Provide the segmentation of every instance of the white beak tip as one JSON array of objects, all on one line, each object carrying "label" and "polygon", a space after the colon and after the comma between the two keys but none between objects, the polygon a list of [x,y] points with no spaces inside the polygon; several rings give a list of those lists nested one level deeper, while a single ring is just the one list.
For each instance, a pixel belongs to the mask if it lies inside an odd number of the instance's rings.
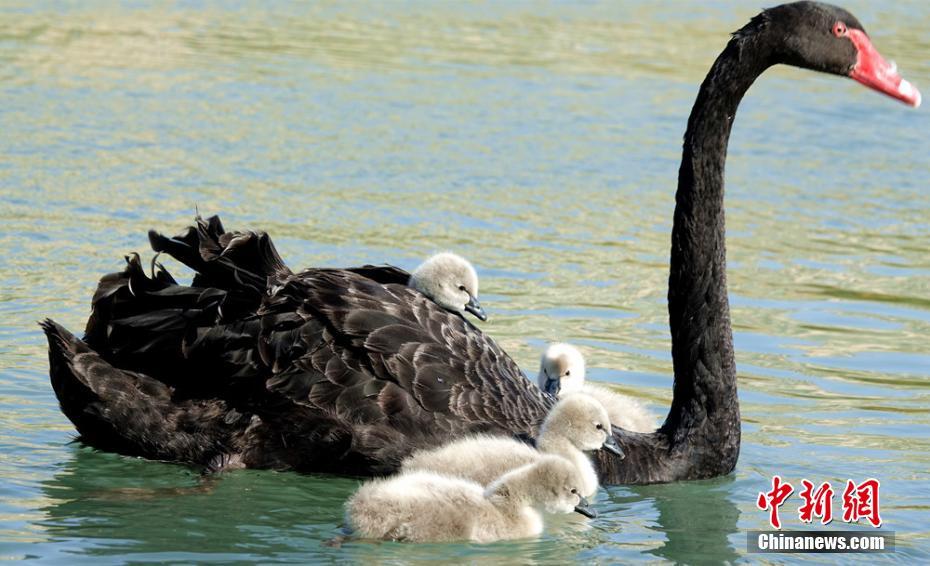
[{"label": "white beak tip", "polygon": [[923,100],[918,89],[912,85],[909,81],[902,79],[898,87],[898,91],[902,97],[909,101],[914,108],[918,108]]}]

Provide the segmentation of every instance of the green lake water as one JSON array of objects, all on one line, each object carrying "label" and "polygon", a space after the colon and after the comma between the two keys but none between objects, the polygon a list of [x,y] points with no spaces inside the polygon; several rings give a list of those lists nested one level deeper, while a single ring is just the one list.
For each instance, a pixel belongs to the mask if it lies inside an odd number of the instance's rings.
[{"label": "green lake water", "polygon": [[[881,481],[882,530],[896,532],[897,551],[881,561],[930,562],[930,117],[845,80],[788,68],[769,71],[750,90],[734,126],[727,171],[728,267],[743,425],[743,448],[735,473],[717,480],[644,487],[609,486],[595,498],[601,517],[588,523],[553,517],[540,539],[485,545],[412,545],[332,540],[342,534],[343,502],[359,480],[256,471],[237,472],[206,480],[184,467],[99,453],[71,442],[75,430],[59,410],[48,380],[45,341],[34,322],[49,315],[78,332],[85,322],[98,276],[120,269],[125,252],[146,252],[149,227],[176,234],[200,212],[221,213],[228,227],[266,229],[292,267],[390,262],[410,269],[432,251],[454,249],[477,264],[488,322],[480,324],[531,374],[547,341],[564,340],[580,345],[589,360],[589,378],[636,397],[662,416],[670,403],[672,378],[666,303],[668,253],[681,138],[699,82],[730,33],[758,11],[759,2],[391,2],[314,4],[177,2],[165,7],[97,2],[11,2],[0,13],[0,556],[52,563],[198,562],[407,563],[453,560],[483,563],[803,561],[800,555],[746,555],[746,531],[768,526],[755,500],[777,473],[800,489],[801,478],[835,485],[875,477]],[[864,23],[877,48],[930,95],[930,3],[915,1],[875,3],[859,0],[843,3]],[[799,529],[797,493],[780,511],[786,527]]]}]

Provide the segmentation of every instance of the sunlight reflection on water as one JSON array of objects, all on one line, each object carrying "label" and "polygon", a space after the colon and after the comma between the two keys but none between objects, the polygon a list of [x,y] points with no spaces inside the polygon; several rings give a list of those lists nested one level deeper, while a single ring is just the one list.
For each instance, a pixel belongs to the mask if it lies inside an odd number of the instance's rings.
[{"label": "sunlight reflection on water", "polygon": [[[454,248],[478,265],[490,321],[482,326],[531,373],[540,349],[549,340],[576,341],[588,357],[592,379],[612,384],[661,412],[671,398],[671,373],[665,301],[670,223],[681,136],[697,85],[729,33],[757,11],[755,2],[717,2],[661,4],[419,4],[401,13],[390,4],[296,6],[274,2],[237,8],[183,4],[160,8],[109,4],[11,5],[0,17],[0,243],[0,473],[0,554],[66,562],[290,560],[416,562],[455,557],[477,561],[738,560],[745,552],[745,531],[766,526],[753,501],[774,474],[817,481],[881,477],[885,523],[897,533],[899,560],[928,560],[927,530],[930,297],[926,152],[928,118],[847,82],[792,69],[773,70],[754,85],[735,124],[728,166],[729,277],[744,421],[742,458],[732,478],[645,488],[613,487],[597,496],[602,515],[587,530],[555,521],[540,541],[474,545],[321,544],[340,534],[341,504],[357,480],[252,472],[232,474],[206,485],[184,468],[99,454],[69,443],[74,430],[58,410],[48,384],[45,346],[34,321],[51,315],[76,331],[83,326],[97,277],[119,267],[123,253],[145,249],[147,228],[176,232],[199,210],[222,213],[228,226],[268,230],[291,266],[391,262],[409,268],[431,251]],[[930,86],[928,6],[917,1],[884,5],[847,1],[878,45],[916,85]]]}]

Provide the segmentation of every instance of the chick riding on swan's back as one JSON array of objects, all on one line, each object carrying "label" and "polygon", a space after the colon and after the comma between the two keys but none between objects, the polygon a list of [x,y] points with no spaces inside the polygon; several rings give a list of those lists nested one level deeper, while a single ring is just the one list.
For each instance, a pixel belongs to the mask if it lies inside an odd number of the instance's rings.
[{"label": "chick riding on swan's back", "polygon": [[[410,274],[396,267],[312,268],[295,274],[284,264],[265,233],[225,231],[215,217],[174,238],[149,234],[154,250],[168,253],[197,272],[190,286],[180,285],[162,269],[147,277],[137,256],[130,256],[126,269],[100,280],[83,342],[49,320],[44,325],[49,344],[50,377],[61,407],[89,446],[135,456],[212,467],[230,462],[246,467],[369,475],[393,472],[411,452],[481,432],[534,438],[554,400],[526,378],[512,358],[479,329],[408,286]],[[844,9],[816,2],[797,2],[766,9],[731,36],[701,85],[684,133],[671,236],[668,305],[674,375],[672,404],[661,428],[645,434],[614,428],[613,435],[627,457],[596,452],[596,465],[603,483],[651,483],[706,478],[732,472],[740,451],[740,414],[726,278],[724,173],[728,142],[740,101],[756,79],[772,65],[788,64],[848,78],[916,107],[921,95],[878,52],[858,20]],[[838,127],[875,125],[874,112],[863,111],[840,122]]]},{"label": "chick riding on swan's back", "polygon": [[474,267],[462,257],[449,251],[433,255],[411,273],[408,285],[430,298],[440,306],[452,312],[463,313],[467,311],[483,321],[488,319],[478,300],[478,278]]},{"label": "chick riding on swan's back", "polygon": [[585,360],[580,351],[570,344],[557,343],[549,346],[541,357],[540,368],[537,381],[540,388],[550,394],[560,397],[579,392],[585,393],[597,399],[607,411],[612,425],[635,432],[650,432],[656,429],[655,418],[635,399],[585,381]]},{"label": "chick riding on swan's back", "polygon": [[412,542],[446,542],[466,540],[481,543],[534,536],[542,533],[542,517],[537,508],[542,508],[551,513],[568,513],[575,511],[590,517],[596,516],[585,498],[579,494],[577,471],[566,459],[554,456],[544,456],[529,464],[507,472],[485,487],[471,481],[424,471],[405,472],[388,478],[371,480],[350,497],[346,505],[348,521],[355,534],[361,537]]},{"label": "chick riding on swan's back", "polygon": [[545,453],[561,456],[571,462],[578,470],[581,494],[589,498],[598,489],[598,477],[590,459],[584,452],[605,449],[615,454],[621,454],[611,435],[611,423],[605,410],[597,400],[584,394],[576,394],[558,402],[543,422],[537,440],[538,451],[524,443],[509,437],[480,435],[455,441],[436,448],[417,451],[402,462],[402,471],[424,470],[467,479],[486,485],[507,471],[537,460]]}]

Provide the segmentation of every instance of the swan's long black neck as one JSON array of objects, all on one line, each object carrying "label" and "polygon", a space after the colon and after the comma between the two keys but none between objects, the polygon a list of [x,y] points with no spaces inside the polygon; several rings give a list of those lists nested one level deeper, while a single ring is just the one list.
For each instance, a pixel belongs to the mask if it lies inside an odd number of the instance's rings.
[{"label": "swan's long black neck", "polygon": [[724,172],[729,136],[740,100],[753,82],[769,65],[750,38],[733,38],[718,58],[702,85],[688,122],[680,168],[672,236],[668,302],[674,372],[674,393],[672,407],[663,428],[673,441],[701,442],[693,435],[703,429],[714,436],[706,441],[733,443],[737,454],[739,442],[739,414],[733,346],[727,294],[724,195]]},{"label": "swan's long black neck", "polygon": [[771,65],[763,36],[737,34],[719,56],[702,84],[691,114],[684,140],[673,225],[668,299],[674,372],[674,398],[666,422],[655,434],[638,434],[624,431],[614,434],[628,456],[625,460],[610,459],[606,454],[598,454],[605,482],[614,483],[649,483],[717,476],[732,471],[739,453],[740,423],[732,336],[727,295],[724,204],[724,169],[730,132],[740,100],[756,78]]}]

